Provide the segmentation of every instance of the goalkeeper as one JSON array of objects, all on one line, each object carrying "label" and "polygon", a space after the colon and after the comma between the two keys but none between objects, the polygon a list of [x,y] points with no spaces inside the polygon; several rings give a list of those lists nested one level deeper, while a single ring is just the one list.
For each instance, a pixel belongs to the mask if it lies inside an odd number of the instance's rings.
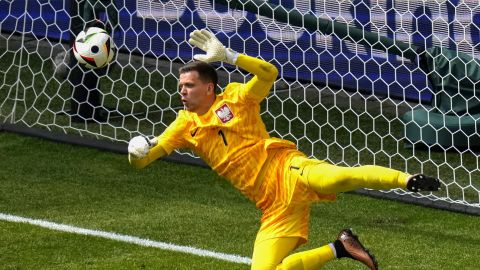
[{"label": "goalkeeper", "polygon": [[[251,199],[262,212],[261,225],[255,240],[251,269],[318,269],[333,259],[347,257],[359,261],[372,269],[378,269],[375,259],[363,246],[349,229],[342,230],[333,242],[315,249],[291,254],[293,250],[307,241],[310,206],[313,202],[335,200],[335,194],[362,188],[380,189],[405,188],[414,192],[421,190],[436,191],[440,185],[439,180],[422,174],[410,175],[393,169],[377,166],[339,167],[322,160],[310,159],[296,149],[296,145],[289,141],[270,137],[260,116],[260,103],[268,94],[278,74],[275,66],[262,60],[238,53],[223,46],[213,34],[206,30],[194,30],[190,36],[189,42],[207,53],[194,55],[194,60],[179,69],[179,90],[185,110],[181,110],[177,117],[159,137],[152,139],[141,136],[132,138],[128,147],[130,163],[137,168],[142,168],[159,158],[169,154],[176,149],[185,148],[191,149],[219,174],[227,179],[246,196]],[[207,62],[222,61],[239,67],[255,75],[245,84],[233,82],[227,85],[223,93],[216,95],[217,71]]]}]

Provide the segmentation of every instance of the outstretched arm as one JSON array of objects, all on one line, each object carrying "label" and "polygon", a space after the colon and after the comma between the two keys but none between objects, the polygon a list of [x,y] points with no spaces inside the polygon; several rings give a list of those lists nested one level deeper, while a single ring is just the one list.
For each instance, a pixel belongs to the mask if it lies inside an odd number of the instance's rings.
[{"label": "outstretched arm", "polygon": [[240,54],[237,59],[236,65],[249,72],[250,73],[255,75],[247,84],[247,90],[248,94],[252,95],[256,98],[261,100],[266,97],[269,93],[278,75],[278,71],[276,67],[272,64],[260,59],[246,55]]},{"label": "outstretched arm", "polygon": [[248,95],[251,95],[260,100],[267,96],[278,74],[277,68],[272,64],[260,59],[236,52],[229,48],[227,48],[216,38],[214,34],[205,29],[193,31],[190,35],[189,43],[201,49],[207,53],[203,54],[198,54],[194,55],[194,59],[206,62],[222,61],[233,65],[237,65],[241,68],[254,75],[255,75],[247,84],[246,90]]},{"label": "outstretched arm", "polygon": [[187,128],[188,120],[186,120],[184,111],[180,111],[175,121],[170,124],[161,135],[152,139],[145,136],[137,136],[131,139],[128,146],[129,160],[130,164],[134,167],[140,169],[145,167],[154,161],[164,156],[166,156],[176,149],[184,148],[185,142],[182,135]]},{"label": "outstretched arm", "polygon": [[134,167],[138,169],[142,169],[157,159],[167,155],[167,151],[159,144],[157,138],[149,139],[144,136],[138,136],[131,139],[129,143],[128,149],[129,155],[129,163]]}]

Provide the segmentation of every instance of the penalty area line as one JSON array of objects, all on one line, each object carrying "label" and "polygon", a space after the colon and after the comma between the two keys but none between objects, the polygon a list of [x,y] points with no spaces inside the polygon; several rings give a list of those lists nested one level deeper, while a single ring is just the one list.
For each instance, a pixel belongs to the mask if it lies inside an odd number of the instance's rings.
[{"label": "penalty area line", "polygon": [[18,223],[24,223],[37,226],[48,229],[58,231],[76,234],[98,237],[123,242],[134,244],[146,247],[150,247],[196,255],[198,256],[207,257],[240,264],[251,264],[251,259],[247,257],[243,257],[238,255],[216,252],[197,248],[188,246],[174,245],[176,244],[162,242],[126,235],[110,232],[88,229],[64,224],[60,224],[43,220],[27,218],[3,213],[0,213],[0,220]]}]

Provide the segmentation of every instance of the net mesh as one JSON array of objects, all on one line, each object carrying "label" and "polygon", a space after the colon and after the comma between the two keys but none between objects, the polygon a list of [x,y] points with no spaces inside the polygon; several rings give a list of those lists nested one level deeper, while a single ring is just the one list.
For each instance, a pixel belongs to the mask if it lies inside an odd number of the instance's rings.
[{"label": "net mesh", "polygon": [[[186,41],[192,30],[208,27],[226,45],[238,51],[270,61],[279,68],[280,73],[271,93],[262,105],[262,116],[271,135],[294,141],[307,155],[345,166],[375,164],[390,167],[411,173],[421,172],[441,178],[443,186],[442,192],[412,194],[403,190],[390,191],[398,194],[480,208],[480,189],[478,149],[475,144],[477,114],[474,109],[452,116],[459,118],[466,116],[473,118],[472,131],[465,129],[449,130],[447,125],[419,124],[413,119],[405,120],[405,115],[416,110],[436,113],[435,101],[439,94],[432,88],[428,75],[415,61],[334,34],[328,35],[247,11],[240,6],[227,6],[209,1],[143,1],[108,1],[96,0],[74,1],[27,1],[14,0],[0,2],[0,123],[17,124],[50,131],[54,134],[77,135],[98,140],[126,142],[137,134],[159,135],[182,108],[177,90],[178,68],[191,60],[196,51]],[[480,6],[477,0],[452,1],[430,0],[278,1],[268,3],[340,23],[420,47],[440,46],[477,57],[480,39]],[[99,71],[82,70],[70,56],[70,41],[92,18],[107,22],[118,51],[112,65]],[[227,64],[217,63],[221,88],[231,81],[246,82],[251,76]],[[423,132],[418,140],[409,138],[405,127],[410,123],[420,129],[431,126],[435,134],[443,130],[447,134],[429,141]],[[466,102],[479,100],[475,93],[465,98],[459,90],[456,95]],[[459,134],[468,141],[467,145],[456,145],[454,138]],[[451,137],[450,143],[442,143],[443,136]]]}]

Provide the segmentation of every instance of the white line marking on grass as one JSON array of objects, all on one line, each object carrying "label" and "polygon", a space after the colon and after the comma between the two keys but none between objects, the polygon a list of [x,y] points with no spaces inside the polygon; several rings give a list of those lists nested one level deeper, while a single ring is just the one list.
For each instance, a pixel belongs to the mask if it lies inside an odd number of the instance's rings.
[{"label": "white line marking on grass", "polygon": [[55,223],[47,221],[16,216],[8,214],[0,213],[0,220],[19,223],[25,223],[53,230],[71,233],[104,238],[118,241],[125,242],[147,247],[152,247],[161,249],[186,253],[204,257],[208,257],[230,262],[242,264],[251,264],[251,260],[250,258],[232,254],[228,254],[206,250],[201,249],[188,246],[182,246],[169,243],[160,242],[127,235],[123,235],[115,233],[89,229],[82,228],[69,225]]}]

